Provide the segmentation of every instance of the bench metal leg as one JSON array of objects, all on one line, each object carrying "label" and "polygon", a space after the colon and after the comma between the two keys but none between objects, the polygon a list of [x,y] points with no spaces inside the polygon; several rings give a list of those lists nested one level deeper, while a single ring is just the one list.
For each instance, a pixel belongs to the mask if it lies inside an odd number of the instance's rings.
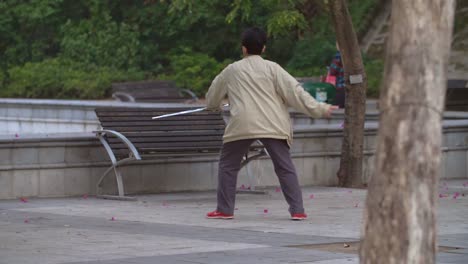
[{"label": "bench metal leg", "polygon": [[[134,160],[136,159],[132,156],[118,161],[112,151],[109,145],[106,141],[102,136],[98,136],[98,137],[105,148],[112,162],[112,166],[105,171],[100,178],[97,183],[97,197],[106,199],[129,200],[137,200],[133,197],[129,197],[125,196],[124,186],[122,176],[118,167],[119,166]],[[117,184],[118,192],[118,196],[112,195],[101,195],[101,184],[103,180],[113,169],[115,175]]]},{"label": "bench metal leg", "polygon": [[119,196],[121,197],[125,196],[123,182],[121,174],[117,167],[114,166],[114,171],[116,178],[117,183],[118,191]]},{"label": "bench metal leg", "polygon": [[250,170],[250,166],[247,165],[252,161],[264,156],[268,155],[267,151],[263,148],[262,150],[255,154],[249,157],[249,156],[250,155],[246,154],[244,159],[241,164],[241,169],[246,166],[246,172],[249,184],[250,189],[244,190],[246,189],[243,189],[237,190],[237,193],[242,193],[259,194],[263,194],[267,193],[264,191],[260,191],[255,189],[257,184],[256,185],[255,175],[252,174]]}]

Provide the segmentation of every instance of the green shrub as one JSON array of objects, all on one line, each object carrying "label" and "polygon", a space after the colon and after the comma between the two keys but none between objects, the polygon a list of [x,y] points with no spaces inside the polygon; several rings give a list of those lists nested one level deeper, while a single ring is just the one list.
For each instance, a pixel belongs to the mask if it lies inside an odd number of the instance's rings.
[{"label": "green shrub", "polygon": [[102,66],[110,66],[120,69],[125,69],[138,67],[138,53],[140,49],[138,40],[139,34],[137,29],[126,24],[112,21],[110,15],[105,14],[99,20],[95,19],[83,20],[78,23],[68,22],[62,26],[63,37],[61,41],[61,56],[75,61]]},{"label": "green shrub", "polygon": [[368,59],[364,58],[364,64],[367,76],[368,84],[367,92],[367,96],[371,98],[378,98],[381,84],[383,78],[384,64],[383,60],[379,59]]},{"label": "green shrub", "polygon": [[42,98],[79,99],[99,99],[109,95],[109,90],[112,82],[132,80],[140,80],[145,78],[144,74],[134,70],[126,71],[117,70],[109,67],[100,67],[93,65],[78,63],[68,60],[55,58],[36,63],[27,63],[22,66],[17,66],[9,69],[10,79],[8,83],[0,92],[0,96],[7,97]]},{"label": "green shrub", "polygon": [[297,43],[294,51],[294,55],[288,63],[286,67],[294,76],[301,77],[325,75],[327,70],[327,66],[329,65],[333,58],[336,52],[336,48],[334,42],[330,40],[324,39],[318,39],[314,40],[309,38],[305,38],[307,39],[302,40]]},{"label": "green shrub", "polygon": [[164,75],[159,75],[158,79],[173,79],[179,87],[187,88],[193,90],[198,96],[203,96],[206,92],[215,76],[221,72],[223,68],[227,66],[230,62],[228,59],[220,63],[213,58],[205,54],[193,52],[189,49],[181,49],[183,51],[170,55],[170,66],[169,73]]}]

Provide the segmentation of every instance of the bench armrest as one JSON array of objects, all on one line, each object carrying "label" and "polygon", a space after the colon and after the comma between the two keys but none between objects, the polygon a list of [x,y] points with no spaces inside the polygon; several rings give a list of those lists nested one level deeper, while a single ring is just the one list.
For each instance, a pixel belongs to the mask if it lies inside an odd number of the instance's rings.
[{"label": "bench armrest", "polygon": [[196,100],[197,102],[198,98],[191,90],[187,89],[181,89],[179,90],[183,93],[186,93],[190,95],[195,102]]},{"label": "bench armrest", "polygon": [[114,92],[112,95],[113,98],[119,101],[128,102],[135,102],[135,98],[129,94],[124,92]]},{"label": "bench armrest", "polygon": [[[141,160],[141,157],[136,148],[131,141],[127,139],[124,135],[116,131],[110,130],[100,130],[96,131],[92,131],[99,137],[102,138],[102,134],[108,133],[113,135],[120,139],[127,147],[129,150],[133,155],[136,160]],[[108,148],[107,150],[108,145],[103,145],[105,146],[107,151],[109,152]]]}]

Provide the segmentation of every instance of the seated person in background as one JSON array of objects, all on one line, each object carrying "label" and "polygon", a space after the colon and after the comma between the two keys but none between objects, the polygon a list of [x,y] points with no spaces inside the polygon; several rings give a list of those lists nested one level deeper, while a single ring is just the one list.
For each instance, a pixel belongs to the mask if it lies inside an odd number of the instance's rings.
[{"label": "seated person in background", "polygon": [[341,55],[338,44],[336,42],[337,52],[329,67],[329,75],[334,76],[336,77],[336,81],[335,85],[336,89],[335,100],[335,105],[337,105],[341,108],[345,108],[345,86],[344,69],[342,61]]}]

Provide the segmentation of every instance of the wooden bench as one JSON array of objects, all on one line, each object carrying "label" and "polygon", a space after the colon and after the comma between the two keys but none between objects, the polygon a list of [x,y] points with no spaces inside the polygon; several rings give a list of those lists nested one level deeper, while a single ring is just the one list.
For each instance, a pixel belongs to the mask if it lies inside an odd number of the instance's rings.
[{"label": "wooden bench", "polygon": [[446,101],[445,106],[446,104],[446,110],[453,111],[468,111],[468,80],[460,79],[449,79],[447,83]]},{"label": "wooden bench", "polygon": [[116,83],[112,84],[112,97],[118,101],[129,102],[186,102],[198,100],[197,96],[191,91],[187,89],[179,89],[173,81],[142,81],[138,82],[132,82]]},{"label": "wooden bench", "polygon": [[[141,160],[198,155],[218,155],[222,146],[222,138],[225,127],[225,122],[220,112],[214,112],[204,111],[152,120],[152,117],[187,110],[194,108],[137,108],[115,107],[95,108],[96,114],[102,126],[102,130],[94,131],[96,135],[106,150],[113,165],[105,171],[97,183],[97,194],[104,198],[111,198],[126,199],[122,177],[119,167],[125,164]],[[101,186],[103,179],[113,170],[117,183],[118,197],[101,195]],[[241,169],[251,161],[267,154],[263,146],[254,143],[242,162]]]}]

